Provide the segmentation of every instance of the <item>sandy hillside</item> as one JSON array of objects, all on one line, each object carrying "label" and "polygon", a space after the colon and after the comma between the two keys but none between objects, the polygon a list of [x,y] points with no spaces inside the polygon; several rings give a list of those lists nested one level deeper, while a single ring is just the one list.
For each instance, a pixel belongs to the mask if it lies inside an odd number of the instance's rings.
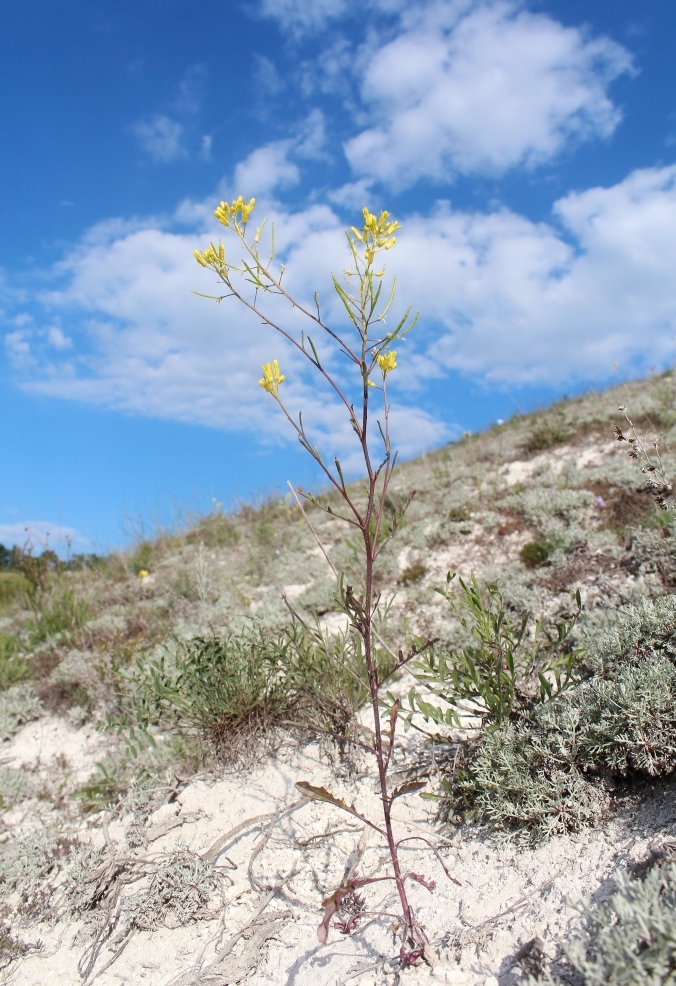
[{"label": "sandy hillside", "polygon": [[[23,669],[0,692],[1,891],[5,937],[0,940],[1,975],[18,986],[45,984],[293,984],[323,985],[445,982],[507,986],[546,966],[577,926],[576,900],[608,896],[616,869],[630,869],[669,847],[676,834],[675,788],[669,778],[603,792],[604,809],[596,824],[545,839],[465,823],[438,803],[411,794],[398,800],[395,815],[407,868],[435,883],[433,891],[413,882],[410,896],[437,956],[431,964],[400,970],[395,918],[364,919],[349,936],[333,928],[324,946],[316,939],[322,900],[350,875],[385,875],[389,863],[381,840],[355,817],[301,797],[294,785],[300,779],[323,785],[365,814],[378,817],[378,789],[366,755],[343,755],[331,740],[277,729],[224,763],[206,746],[155,728],[155,747],[130,749],[129,732],[99,727],[118,712],[131,670],[181,641],[247,625],[252,618],[273,629],[289,619],[283,595],[305,619],[315,615],[327,632],[339,632],[345,618],[335,610],[330,567],[292,500],[274,498],[226,516],[216,512],[185,531],[138,543],[133,553],[72,566],[49,576],[38,611],[27,606],[22,574],[7,572],[0,625],[9,666]],[[382,562],[378,587],[390,609],[381,634],[395,651],[415,634],[460,640],[446,601],[435,592],[451,569],[484,582],[498,578],[510,610],[551,617],[571,607],[574,590],[581,590],[585,613],[579,639],[603,632],[620,606],[670,593],[676,573],[670,530],[642,489],[642,477],[612,437],[619,403],[629,405],[640,427],[667,435],[676,420],[674,378],[667,375],[606,393],[589,395],[462,440],[400,467],[393,495],[417,489],[407,520]],[[424,777],[429,792],[439,792],[454,737],[447,729],[431,745],[421,732],[401,733],[394,757],[397,775]],[[350,568],[355,550],[342,524],[313,509],[309,518],[336,567]],[[367,909],[391,914],[397,905],[388,883],[374,883],[361,891]],[[546,556],[533,565],[524,560],[523,548],[546,544]],[[393,688],[404,695],[413,679],[405,676]]]}]

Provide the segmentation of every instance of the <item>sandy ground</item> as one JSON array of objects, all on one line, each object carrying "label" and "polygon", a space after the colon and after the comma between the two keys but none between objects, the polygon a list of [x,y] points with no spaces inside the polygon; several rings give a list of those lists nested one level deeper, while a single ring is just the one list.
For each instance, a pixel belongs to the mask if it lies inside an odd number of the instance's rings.
[{"label": "sandy ground", "polygon": [[[11,966],[6,979],[17,986],[45,986],[96,982],[102,986],[142,982],[146,986],[186,986],[202,982],[323,986],[450,982],[472,986],[511,986],[523,972],[517,958],[520,948],[537,936],[552,956],[576,919],[575,902],[586,896],[598,900],[610,892],[612,871],[647,857],[652,847],[676,834],[675,785],[660,786],[640,808],[632,807],[600,829],[558,838],[535,848],[523,848],[435,821],[435,804],[412,794],[397,801],[396,822],[399,837],[421,835],[433,842],[460,887],[448,880],[438,862],[422,841],[411,841],[401,850],[405,867],[437,883],[433,891],[410,881],[410,898],[438,957],[438,965],[397,972],[398,939],[391,918],[366,920],[348,937],[333,928],[325,946],[317,938],[321,902],[349,873],[370,876],[388,874],[388,857],[379,836],[357,819],[330,805],[300,799],[294,783],[300,779],[326,786],[371,818],[378,819],[379,798],[373,778],[365,773],[342,776],[334,758],[314,745],[301,748],[289,742],[263,764],[238,775],[197,778],[151,816],[144,827],[148,845],[131,851],[125,843],[131,817],[110,821],[108,836],[112,852],[153,862],[182,845],[201,855],[217,851],[218,888],[203,919],[185,926],[135,932],[127,939],[121,938],[123,922],[100,949],[90,975],[83,979],[77,968],[91,941],[92,927],[83,921],[28,924],[21,930],[24,941],[42,941],[42,947]],[[8,747],[21,762],[45,763],[45,749],[62,753],[77,770],[85,770],[97,753],[98,734],[47,719],[25,726]],[[397,911],[397,901],[388,883],[376,883],[361,891],[370,910]],[[103,845],[102,816],[72,822],[81,840]],[[6,820],[25,832],[37,819],[23,802],[20,815]],[[143,890],[143,881],[124,889],[123,897]],[[257,915],[257,920],[240,939],[231,939]],[[230,941],[230,951],[223,957],[223,946]]]}]

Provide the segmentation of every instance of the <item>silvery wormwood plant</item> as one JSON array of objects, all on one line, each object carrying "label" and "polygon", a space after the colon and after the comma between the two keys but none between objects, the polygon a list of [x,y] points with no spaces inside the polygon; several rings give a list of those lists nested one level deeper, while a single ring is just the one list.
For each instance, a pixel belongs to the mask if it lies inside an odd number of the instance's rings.
[{"label": "silvery wormwood plant", "polygon": [[[285,267],[275,262],[274,226],[266,258],[260,252],[265,220],[250,239],[247,229],[256,200],[246,203],[241,196],[231,203],[221,202],[214,215],[237,239],[244,259],[234,264],[228,261],[221,241],[193,254],[200,265],[215,273],[227,290],[219,296],[202,295],[219,302],[234,297],[265,325],[279,333],[312,367],[344,409],[357,442],[366,478],[362,494],[347,486],[339,459],[328,465],[317,446],[310,441],[301,413],[295,420],[279,393],[285,378],[276,359],[265,364],[259,384],[274,399],[307,453],[311,456],[343,505],[337,509],[299,488],[293,493],[356,529],[362,546],[360,584],[357,590],[338,575],[337,599],[361,641],[373,719],[372,741],[354,741],[376,759],[383,815],[378,821],[368,818],[326,789],[303,781],[296,785],[305,797],[334,805],[359,819],[386,839],[393,872],[383,877],[352,877],[323,902],[324,916],[317,932],[321,943],[327,942],[330,924],[344,901],[367,883],[394,880],[402,914],[378,912],[381,917],[396,918],[402,929],[400,955],[403,966],[433,955],[423,928],[419,924],[407,897],[407,882],[413,880],[433,891],[434,883],[422,875],[402,870],[399,846],[408,839],[397,839],[393,830],[392,807],[397,798],[420,790],[425,783],[411,782],[392,788],[387,776],[392,760],[399,709],[398,702],[385,703],[381,698],[383,686],[392,675],[434,642],[416,645],[406,654],[401,652],[387,675],[381,675],[376,658],[373,623],[379,602],[374,589],[374,566],[386,543],[393,537],[413,494],[402,508],[392,512],[386,503],[396,459],[391,447],[387,380],[397,366],[397,352],[392,346],[406,336],[417,320],[408,309],[395,328],[383,334],[386,316],[394,299],[396,278],[380,310],[385,271],[375,260],[394,246],[399,225],[386,211],[377,216],[363,209],[363,228],[346,230],[351,262],[341,282],[333,275],[333,285],[347,317],[345,330],[334,330],[322,316],[317,293],[310,307],[290,295],[283,283]],[[341,382],[320,355],[311,336],[285,328],[269,311],[269,296],[281,297],[342,354],[354,376]],[[362,918],[375,913],[361,910],[335,925],[346,934],[353,930]],[[373,399],[377,399],[381,413],[373,429]],[[358,398],[353,402],[346,389],[354,385]],[[433,846],[428,843],[449,878],[453,880]]]}]

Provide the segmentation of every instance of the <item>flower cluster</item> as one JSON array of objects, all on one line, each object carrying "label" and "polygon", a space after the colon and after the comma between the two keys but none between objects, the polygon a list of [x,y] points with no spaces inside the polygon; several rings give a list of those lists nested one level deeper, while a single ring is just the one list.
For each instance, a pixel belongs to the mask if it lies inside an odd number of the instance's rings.
[{"label": "flower cluster", "polygon": [[276,398],[278,397],[278,390],[279,386],[286,378],[280,371],[278,361],[274,361],[267,363],[262,366],[263,372],[263,376],[258,382],[261,387]]},{"label": "flower cluster", "polygon": [[229,227],[231,223],[237,228],[239,225],[241,215],[241,223],[245,226],[255,205],[255,198],[251,198],[247,205],[244,201],[241,195],[230,204],[222,200],[218,207],[214,212],[215,217],[225,226]]},{"label": "flower cluster", "polygon": [[199,264],[205,268],[214,265],[219,269],[224,266],[225,260],[224,248],[223,244],[219,241],[218,250],[214,247],[213,242],[205,251],[193,251],[193,255]]},{"label": "flower cluster", "polygon": [[376,360],[382,372],[384,377],[398,365],[396,361],[396,351],[391,351],[387,353],[380,352],[377,356]]},{"label": "flower cluster", "polygon": [[364,221],[363,231],[359,231],[356,227],[351,227],[352,231],[359,242],[366,246],[365,257],[367,264],[372,264],[376,251],[392,249],[396,242],[396,238],[393,234],[402,227],[395,221],[388,221],[390,213],[386,211],[382,211],[379,218],[369,212],[368,208],[364,207],[363,211]]}]

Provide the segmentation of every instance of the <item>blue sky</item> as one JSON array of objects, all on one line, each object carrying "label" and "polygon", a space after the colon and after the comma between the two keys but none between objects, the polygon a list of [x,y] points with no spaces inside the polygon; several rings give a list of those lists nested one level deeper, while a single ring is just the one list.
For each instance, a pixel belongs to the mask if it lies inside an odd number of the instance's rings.
[{"label": "blue sky", "polygon": [[276,355],[285,362],[291,406],[303,406],[324,449],[350,459],[350,434],[336,407],[314,388],[304,368],[259,325],[226,303],[219,308],[190,293],[214,288],[190,254],[220,234],[212,210],[224,196],[257,196],[257,213],[274,219],[290,286],[305,299],[317,289],[331,318],[330,273],[346,266],[342,227],[357,220],[362,205],[391,210],[404,226],[387,268],[398,275],[400,302],[421,310],[420,324],[402,349],[392,388],[395,439],[407,456],[560,396],[672,365],[676,352],[676,70],[673,57],[676,11],[672,3],[442,0],[267,0],[211,5],[142,1],[36,3],[3,5],[0,97],[3,149],[0,185],[0,307],[3,341],[0,358],[0,541],[62,542],[68,534],[76,550],[102,550],[221,502],[228,504],[293,481],[311,484],[315,475],[257,383],[261,363]]}]

